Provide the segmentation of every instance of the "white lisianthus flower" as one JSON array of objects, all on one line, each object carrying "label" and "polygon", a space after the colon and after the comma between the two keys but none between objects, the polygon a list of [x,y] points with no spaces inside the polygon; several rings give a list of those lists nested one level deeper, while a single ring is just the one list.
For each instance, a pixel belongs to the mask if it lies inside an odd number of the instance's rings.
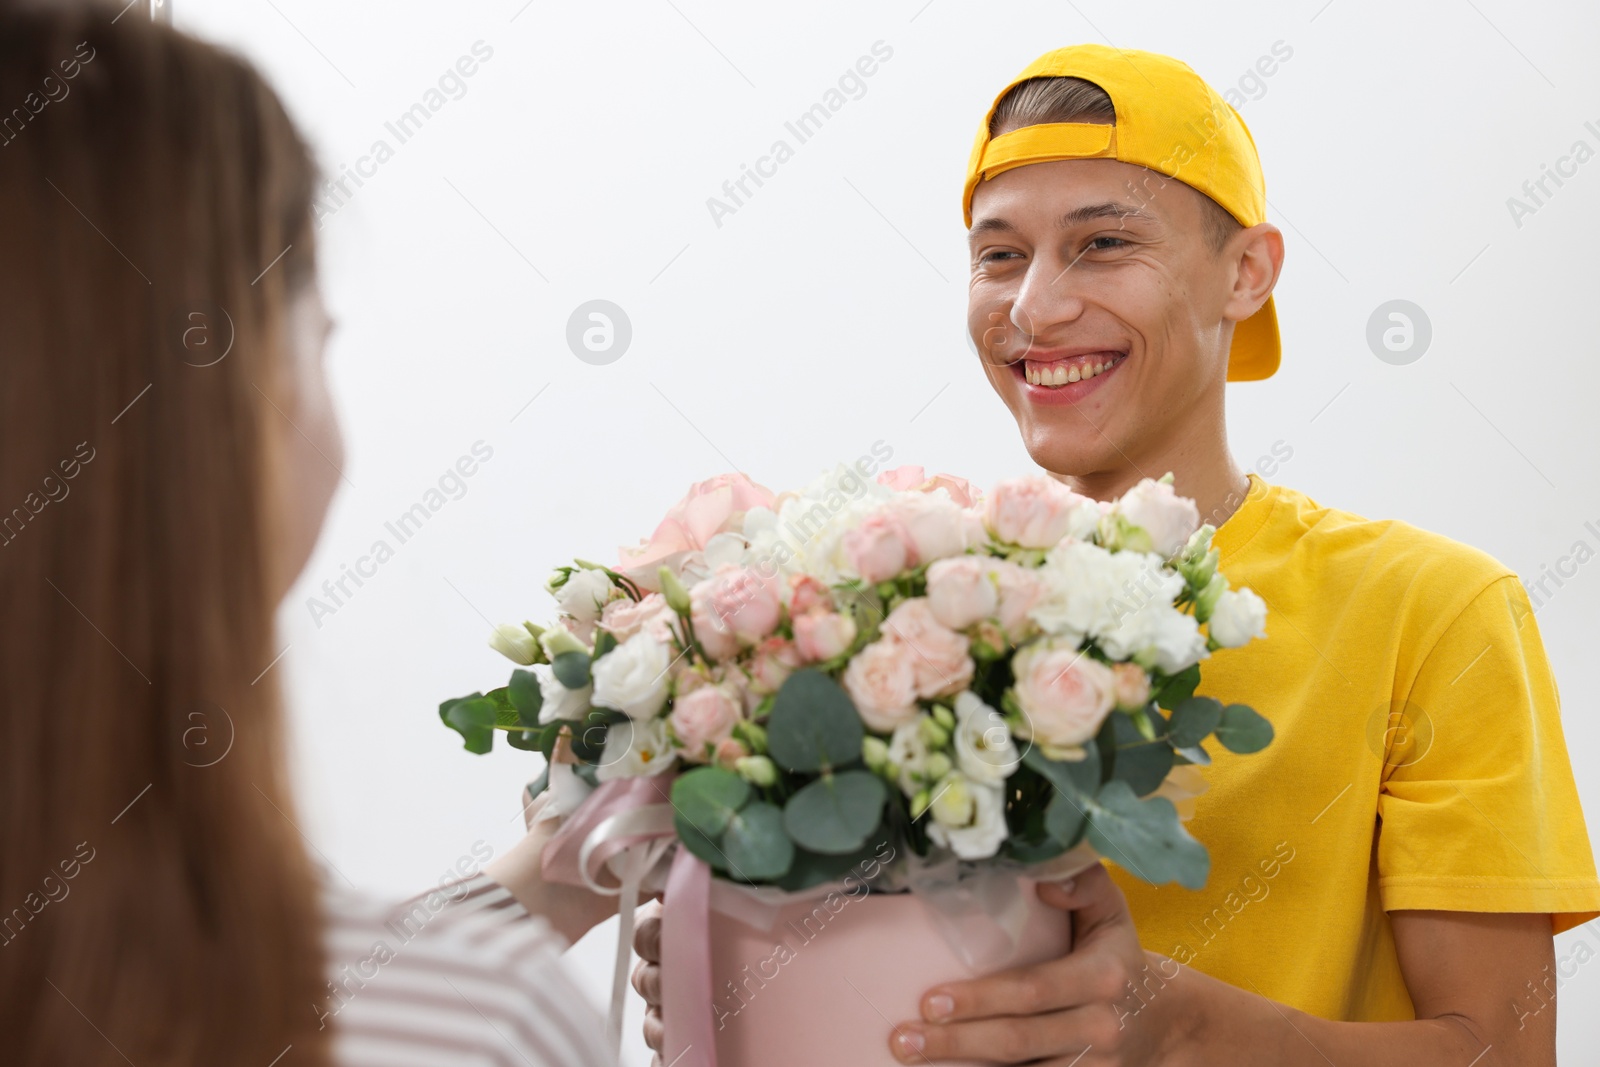
[{"label": "white lisianthus flower", "polygon": [[888,744],[887,759],[896,773],[896,780],[903,793],[908,797],[915,796],[924,786],[933,753],[927,743],[922,724],[932,718],[926,713],[920,713],[914,718],[895,727]]},{"label": "white lisianthus flower", "polygon": [[671,744],[665,717],[642,722],[630,719],[615,723],[609,729],[596,776],[601,781],[617,778],[649,776],[663,772],[675,763],[677,755]]},{"label": "white lisianthus flower", "polygon": [[958,769],[969,778],[978,782],[999,783],[1014,772],[1020,764],[1020,755],[1004,719],[998,711],[985,703],[975,694],[968,690],[956,695],[954,708],[957,719],[954,741]]},{"label": "white lisianthus flower", "polygon": [[1223,592],[1211,614],[1208,625],[1211,640],[1219,647],[1228,648],[1241,646],[1256,638],[1265,636],[1266,605],[1258,595],[1248,588]]},{"label": "white lisianthus flower", "polygon": [[489,639],[490,647],[515,663],[526,666],[535,664],[538,645],[533,634],[524,626],[512,624],[502,624],[495,627]]},{"label": "white lisianthus flower", "polygon": [[597,569],[582,568],[573,571],[562,586],[549,590],[555,597],[562,612],[582,623],[593,623],[598,620],[605,604],[618,595],[623,595],[604,572]]},{"label": "white lisianthus flower", "polygon": [[1176,674],[1205,658],[1208,652],[1206,639],[1193,616],[1171,607],[1170,603],[1157,601],[1151,603],[1122,619],[1117,626],[1099,637],[1100,647],[1114,660],[1135,660],[1144,666],[1156,668],[1168,674]]},{"label": "white lisianthus flower", "polygon": [[1004,813],[1003,786],[972,780],[958,771],[952,771],[935,788],[931,808],[932,819],[928,827],[929,838],[936,844],[949,849],[961,860],[980,860],[994,856],[1009,834]]},{"label": "white lisianthus flower", "polygon": [[595,661],[592,667],[594,704],[619,710],[636,720],[651,719],[660,712],[668,697],[668,670],[672,660],[671,650],[647,633],[641,631]]},{"label": "white lisianthus flower", "polygon": [[547,664],[539,664],[532,667],[539,684],[542,697],[538,720],[542,726],[558,720],[576,721],[581,720],[591,704],[593,685],[574,690],[564,686],[555,675],[552,667]]}]

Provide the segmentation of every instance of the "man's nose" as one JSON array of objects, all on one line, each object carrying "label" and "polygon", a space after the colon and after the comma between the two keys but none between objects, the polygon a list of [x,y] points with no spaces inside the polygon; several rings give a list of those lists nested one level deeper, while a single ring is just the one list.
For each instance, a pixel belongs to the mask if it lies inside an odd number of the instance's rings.
[{"label": "man's nose", "polygon": [[1026,340],[1048,336],[1054,328],[1073,322],[1083,314],[1084,302],[1078,292],[1076,273],[1070,264],[1048,257],[1039,257],[1030,264],[1011,308],[1011,322]]}]

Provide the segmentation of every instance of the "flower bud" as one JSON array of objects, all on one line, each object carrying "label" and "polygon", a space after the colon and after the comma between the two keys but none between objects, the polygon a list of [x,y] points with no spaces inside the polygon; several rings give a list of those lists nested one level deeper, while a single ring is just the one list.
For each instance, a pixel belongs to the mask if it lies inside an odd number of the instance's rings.
[{"label": "flower bud", "polygon": [[547,657],[553,661],[558,655],[568,652],[582,652],[588,655],[591,650],[578,637],[565,627],[557,626],[545,630],[538,639]]},{"label": "flower bud", "polygon": [[946,754],[936,752],[927,757],[924,773],[929,779],[940,780],[952,770],[952,762]]},{"label": "flower bud", "polygon": [[1228,582],[1221,573],[1213,573],[1206,585],[1195,597],[1195,618],[1197,622],[1204,623],[1210,618],[1223,594],[1228,590]]},{"label": "flower bud", "polygon": [[688,592],[679,579],[665,564],[657,570],[662,593],[669,607],[680,616],[688,616],[691,611],[691,602]]},{"label": "flower bud", "polygon": [[888,745],[884,740],[868,733],[863,739],[862,746],[863,761],[869,769],[875,772],[883,770],[888,762]]},{"label": "flower bud", "polygon": [[932,796],[928,789],[922,789],[911,798],[910,812],[913,819],[919,818],[927,809]]},{"label": "flower bud", "polygon": [[944,747],[950,739],[950,730],[941,725],[935,716],[930,715],[921,719],[918,727],[924,741],[930,749],[938,749]]},{"label": "flower bud", "polygon": [[489,639],[490,647],[515,663],[525,666],[538,662],[538,647],[535,637],[526,627],[512,624],[502,624],[495,627]]},{"label": "flower bud", "polygon": [[1151,689],[1149,677],[1144,670],[1131,663],[1119,663],[1112,666],[1113,682],[1113,690],[1117,707],[1126,712],[1144,708],[1150,698]]},{"label": "flower bud", "polygon": [[770,758],[760,755],[743,757],[735,761],[734,768],[739,775],[752,784],[763,787],[771,787],[777,781],[777,768]]},{"label": "flower bud", "polygon": [[767,733],[764,727],[758,723],[747,721],[742,721],[733,727],[733,734],[740,739],[754,752],[760,753],[767,751]]}]

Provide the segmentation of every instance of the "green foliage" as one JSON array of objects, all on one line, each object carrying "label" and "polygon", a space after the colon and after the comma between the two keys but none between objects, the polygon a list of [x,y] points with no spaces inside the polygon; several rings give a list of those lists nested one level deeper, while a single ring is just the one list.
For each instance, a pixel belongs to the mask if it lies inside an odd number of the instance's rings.
[{"label": "green foliage", "polygon": [[1164,797],[1139,798],[1126,782],[1118,780],[1105,784],[1089,808],[1088,839],[1098,852],[1146,881],[1159,885],[1174,881],[1192,890],[1203,887],[1209,874],[1209,856],[1204,847],[1189,834],[1179,819],[1174,805]]},{"label": "green foliage", "polygon": [[1264,749],[1273,740],[1274,732],[1272,724],[1248,706],[1241,704],[1231,704],[1222,710],[1220,723],[1216,729],[1216,738],[1233,753],[1250,754]]},{"label": "green foliage", "polygon": [[766,724],[768,751],[773,760],[786,770],[798,772],[819,771],[847,766],[860,760],[864,727],[852,701],[836,681],[814,668],[803,668],[792,673],[779,689]]},{"label": "green foliage", "polygon": [[791,797],[784,808],[783,826],[792,840],[810,851],[826,854],[844,854],[857,850],[878,827],[888,791],[882,779],[866,770],[850,770],[834,774],[826,774],[804,786]]}]

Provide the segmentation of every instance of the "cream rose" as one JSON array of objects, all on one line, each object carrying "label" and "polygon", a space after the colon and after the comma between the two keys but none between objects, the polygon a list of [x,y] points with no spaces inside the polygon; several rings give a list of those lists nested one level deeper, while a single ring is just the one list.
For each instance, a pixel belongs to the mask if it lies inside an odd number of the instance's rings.
[{"label": "cream rose", "polygon": [[883,632],[910,647],[917,695],[926,698],[950,695],[965,689],[972,679],[975,665],[969,652],[971,639],[941,624],[934,615],[926,597],[905,599],[892,610],[883,623]]},{"label": "cream rose", "polygon": [[852,657],[843,674],[842,683],[865,724],[874,731],[887,733],[916,716],[916,677],[912,662],[916,657],[907,645],[891,637],[885,637],[868,645]]},{"label": "cream rose", "polygon": [[1014,657],[1015,693],[1024,714],[1019,735],[1056,747],[1081,745],[1094,737],[1114,704],[1114,679],[1109,668],[1064,642],[1046,640],[1027,645]]}]

